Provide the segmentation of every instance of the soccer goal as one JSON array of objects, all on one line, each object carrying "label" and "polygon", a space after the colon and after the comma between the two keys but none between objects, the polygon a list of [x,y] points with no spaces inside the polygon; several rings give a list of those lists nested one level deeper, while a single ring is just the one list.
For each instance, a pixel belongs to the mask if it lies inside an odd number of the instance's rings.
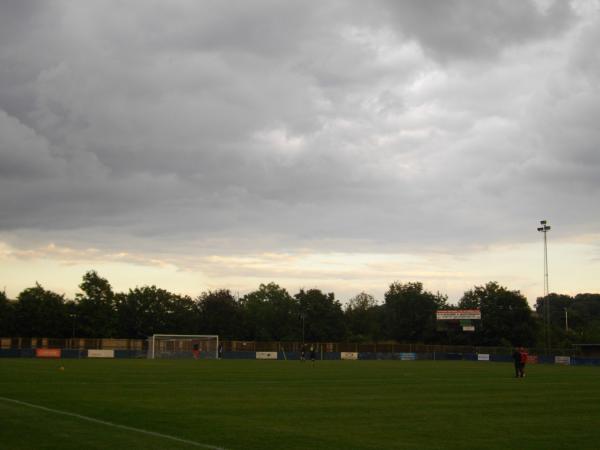
[{"label": "soccer goal", "polygon": [[219,355],[219,340],[218,335],[179,335],[155,334],[148,339],[148,358],[153,359],[184,359],[188,358],[203,359],[218,359]]}]

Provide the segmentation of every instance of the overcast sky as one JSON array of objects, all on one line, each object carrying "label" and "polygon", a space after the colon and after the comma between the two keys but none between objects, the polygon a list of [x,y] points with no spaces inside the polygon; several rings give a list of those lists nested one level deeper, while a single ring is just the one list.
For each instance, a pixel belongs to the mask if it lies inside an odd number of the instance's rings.
[{"label": "overcast sky", "polygon": [[229,288],[242,294],[272,280],[294,293],[301,287],[334,291],[342,302],[363,290],[380,298],[392,281],[422,281],[427,290],[446,292],[454,302],[464,291],[493,279],[534,299],[543,293],[543,244],[536,228],[542,218],[549,221],[550,290],[571,294],[600,290],[600,6],[598,0],[534,0],[272,1],[56,1],[4,0],[0,2],[0,287],[13,297],[36,282],[72,297],[85,271],[96,268],[119,291],[147,283],[194,296],[207,289]]}]

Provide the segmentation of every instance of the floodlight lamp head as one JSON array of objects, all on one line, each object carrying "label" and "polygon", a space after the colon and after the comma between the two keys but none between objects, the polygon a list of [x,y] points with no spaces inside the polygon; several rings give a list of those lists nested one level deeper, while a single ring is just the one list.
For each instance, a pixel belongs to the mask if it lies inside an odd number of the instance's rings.
[{"label": "floodlight lamp head", "polygon": [[546,225],[547,221],[545,220],[541,220],[540,222],[542,225]]},{"label": "floodlight lamp head", "polygon": [[542,232],[544,230],[543,227],[539,227],[538,226],[537,231]]}]

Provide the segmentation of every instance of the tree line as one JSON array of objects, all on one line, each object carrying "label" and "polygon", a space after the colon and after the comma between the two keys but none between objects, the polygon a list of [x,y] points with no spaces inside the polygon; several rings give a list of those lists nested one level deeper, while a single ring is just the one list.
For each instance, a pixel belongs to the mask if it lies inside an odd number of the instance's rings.
[{"label": "tree line", "polygon": [[[600,341],[600,294],[579,294],[574,297],[555,294],[538,299],[534,311],[530,308],[525,297],[519,292],[491,282],[465,292],[457,305],[450,305],[446,295],[426,291],[421,282],[391,283],[381,303],[368,293],[359,293],[344,305],[332,294],[316,289],[301,289],[293,295],[275,283],[261,284],[258,289],[238,298],[226,289],[204,292],[196,298],[175,294],[155,286],[138,287],[116,294],[109,282],[95,271],[89,271],[84,276],[74,299],[68,299],[37,284],[24,290],[13,301],[0,291],[0,336],[67,338],[72,337],[101,338],[145,338],[156,333],[183,334],[217,334],[224,339],[269,341],[369,342],[394,341],[412,343],[495,346],[526,345],[543,347],[549,331],[553,346],[568,346],[573,343]],[[482,317],[475,325],[475,332],[464,332],[458,327],[437,321],[435,313],[437,309],[467,309],[480,308]],[[549,305],[550,326],[546,327],[544,321],[546,305]],[[569,318],[567,327],[563,326],[565,311]]]}]

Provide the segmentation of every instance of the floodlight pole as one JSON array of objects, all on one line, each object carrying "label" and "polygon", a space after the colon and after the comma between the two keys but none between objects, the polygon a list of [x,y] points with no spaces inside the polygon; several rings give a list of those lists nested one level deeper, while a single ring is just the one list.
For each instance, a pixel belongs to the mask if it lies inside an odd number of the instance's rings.
[{"label": "floodlight pole", "polygon": [[545,320],[546,342],[546,349],[548,353],[551,347],[550,326],[550,319],[549,296],[548,273],[547,239],[547,232],[551,230],[551,226],[547,225],[547,220],[540,220],[541,227],[537,228],[538,232],[542,232],[544,236],[544,289],[545,311]]}]

